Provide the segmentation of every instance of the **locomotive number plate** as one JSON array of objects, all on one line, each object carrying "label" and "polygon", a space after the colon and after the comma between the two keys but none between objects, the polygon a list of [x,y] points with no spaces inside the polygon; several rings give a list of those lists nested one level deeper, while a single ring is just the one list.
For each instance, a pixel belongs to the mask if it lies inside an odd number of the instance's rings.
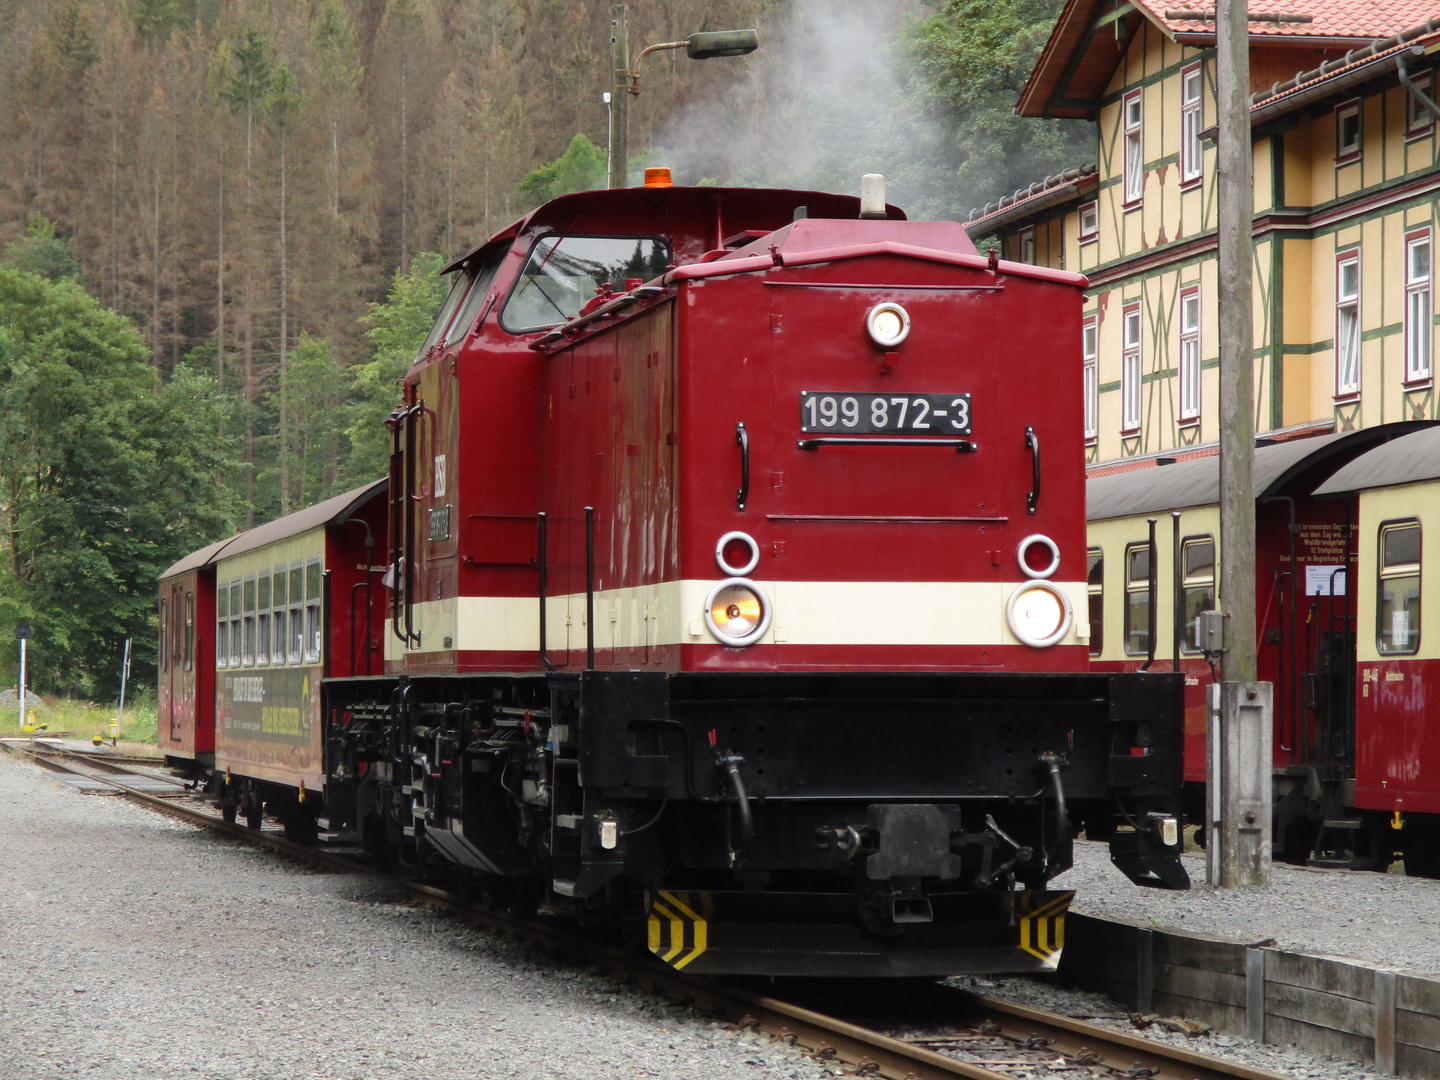
[{"label": "locomotive number plate", "polygon": [[935,435],[967,435],[971,433],[971,395],[966,393],[886,394],[804,391],[800,397],[801,431],[805,433],[830,432]]}]

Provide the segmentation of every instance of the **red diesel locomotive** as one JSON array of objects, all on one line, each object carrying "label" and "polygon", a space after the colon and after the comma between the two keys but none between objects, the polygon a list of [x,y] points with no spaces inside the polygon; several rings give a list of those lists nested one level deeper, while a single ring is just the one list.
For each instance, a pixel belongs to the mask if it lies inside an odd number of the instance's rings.
[{"label": "red diesel locomotive", "polygon": [[1075,609],[1087,595],[1079,365],[1082,276],[982,257],[957,223],[910,222],[895,207],[825,193],[659,186],[568,195],[544,205],[449,266],[455,284],[403,385],[387,480],[195,553],[162,579],[162,723],[169,755],[211,771],[223,805],[252,817],[270,811],[303,837],[320,825],[358,832],[391,866],[463,876],[491,900],[606,924],[688,971],[776,974],[935,974],[1052,969],[1069,894],[1046,884],[1071,864],[1071,820],[1106,826],[1117,866],[1143,885],[1188,886],[1178,855],[1182,680],[1173,674],[1093,674]]}]

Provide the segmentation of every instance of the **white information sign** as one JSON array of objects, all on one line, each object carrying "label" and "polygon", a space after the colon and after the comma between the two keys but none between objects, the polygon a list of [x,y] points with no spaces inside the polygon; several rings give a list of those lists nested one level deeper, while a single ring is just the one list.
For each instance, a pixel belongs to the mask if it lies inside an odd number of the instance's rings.
[{"label": "white information sign", "polygon": [[1409,645],[1409,613],[1405,610],[1392,611],[1392,619],[1391,648],[1398,650],[1408,649]]},{"label": "white information sign", "polygon": [[1334,595],[1341,596],[1346,595],[1346,574],[1343,565],[1306,565],[1305,570],[1305,595],[1310,596],[1325,596],[1332,595],[1331,591],[1333,578]]}]

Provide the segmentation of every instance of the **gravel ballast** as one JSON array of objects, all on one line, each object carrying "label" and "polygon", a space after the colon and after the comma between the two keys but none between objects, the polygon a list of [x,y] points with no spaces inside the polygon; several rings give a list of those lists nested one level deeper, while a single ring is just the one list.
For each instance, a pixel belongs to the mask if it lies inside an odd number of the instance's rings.
[{"label": "gravel ballast", "polygon": [[1106,845],[1077,841],[1074,868],[1055,879],[1051,887],[1077,890],[1072,911],[1093,916],[1253,943],[1274,938],[1277,948],[1349,960],[1366,966],[1440,976],[1440,882],[1391,874],[1301,868],[1275,863],[1272,888],[1213,889],[1206,886],[1204,854],[1182,856],[1193,883],[1190,891],[1178,892],[1134,887],[1110,862]]},{"label": "gravel ballast", "polygon": [[321,1078],[325,1080],[644,1077],[778,1080],[829,1075],[800,1052],[762,1036],[734,1032],[676,1006],[407,905],[393,885],[376,876],[324,874],[291,866],[274,856],[109,796],[82,795],[43,771],[0,754],[0,1076],[7,1080],[71,1077],[127,1078]]}]

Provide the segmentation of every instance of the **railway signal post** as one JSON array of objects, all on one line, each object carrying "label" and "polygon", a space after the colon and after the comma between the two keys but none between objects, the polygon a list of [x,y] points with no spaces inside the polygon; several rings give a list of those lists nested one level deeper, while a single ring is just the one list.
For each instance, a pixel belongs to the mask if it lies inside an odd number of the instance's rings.
[{"label": "railway signal post", "polygon": [[1252,304],[1253,151],[1251,142],[1248,14],[1244,0],[1217,0],[1217,99],[1218,119],[1220,407],[1220,606],[1225,618],[1221,664],[1222,685],[1213,689],[1207,724],[1207,878],[1214,887],[1271,884],[1271,837],[1270,774],[1272,766],[1271,685],[1257,681],[1257,648],[1253,600],[1256,577],[1254,465],[1254,390]]}]

